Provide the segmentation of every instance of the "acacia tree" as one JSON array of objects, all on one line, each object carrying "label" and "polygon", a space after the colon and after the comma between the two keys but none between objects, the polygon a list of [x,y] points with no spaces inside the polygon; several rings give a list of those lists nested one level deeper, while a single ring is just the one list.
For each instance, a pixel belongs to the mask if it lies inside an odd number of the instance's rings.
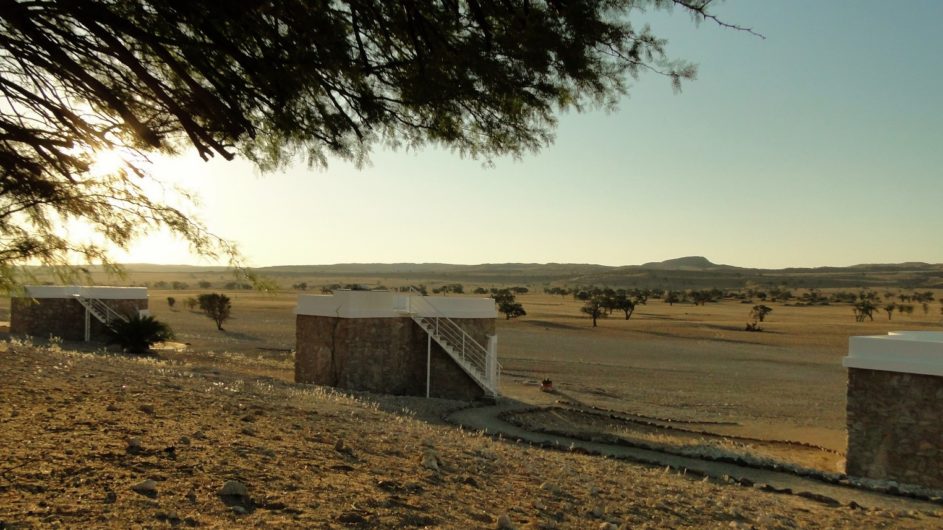
[{"label": "acacia tree", "polygon": [[629,320],[640,300],[638,298],[634,299],[630,299],[628,295],[624,290],[619,290],[613,300],[613,308],[624,312],[625,316],[625,320]]},{"label": "acacia tree", "polygon": [[587,314],[592,320],[593,327],[597,327],[597,319],[604,318],[608,315],[605,310],[605,300],[603,296],[599,295],[596,295],[589,298],[581,308],[581,312]]},{"label": "acacia tree", "polygon": [[231,317],[231,302],[228,296],[218,293],[199,294],[198,303],[200,308],[206,316],[215,322],[218,330],[223,331],[222,324]]},{"label": "acacia tree", "polygon": [[856,322],[863,322],[866,317],[871,321],[873,321],[873,314],[878,308],[874,303],[868,300],[861,300],[854,304],[853,307]]},{"label": "acacia tree", "polygon": [[507,320],[522,316],[526,316],[526,312],[522,304],[516,301],[515,295],[511,289],[494,289],[491,296],[495,301],[498,307],[498,311],[505,314]]},{"label": "acacia tree", "polygon": [[[29,262],[52,266],[62,276],[76,273],[67,263],[100,262],[110,267],[109,248],[126,248],[136,237],[161,227],[177,234],[203,255],[237,255],[233,246],[213,236],[186,208],[149,193],[147,154],[193,150],[204,159],[242,155],[267,171],[300,157],[315,165],[325,165],[329,156],[363,163],[372,145],[415,146],[433,142],[472,157],[517,156],[549,144],[558,110],[596,105],[611,108],[627,90],[627,79],[647,70],[666,76],[676,88],[695,75],[694,65],[668,57],[664,40],[630,21],[640,9],[679,7],[697,18],[718,21],[708,10],[708,0],[523,1],[491,2],[351,0],[331,2],[292,0],[248,0],[233,6],[207,1],[119,0],[108,2],[0,0],[0,244],[0,284],[13,287],[19,265]],[[98,153],[110,151],[121,156],[120,168],[100,175],[90,171]],[[75,219],[88,225],[97,236],[83,241],[71,239],[62,226]]]},{"label": "acacia tree", "polygon": [[892,318],[893,313],[897,307],[898,306],[894,303],[889,303],[885,305],[884,304],[883,308],[886,312],[888,316],[888,320],[891,320]]}]

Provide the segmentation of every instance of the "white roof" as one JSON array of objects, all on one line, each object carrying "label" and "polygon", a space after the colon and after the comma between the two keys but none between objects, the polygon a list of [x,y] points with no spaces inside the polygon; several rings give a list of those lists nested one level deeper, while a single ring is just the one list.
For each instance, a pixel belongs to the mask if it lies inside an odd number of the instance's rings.
[{"label": "white roof", "polygon": [[943,376],[943,332],[917,331],[903,331],[899,332],[891,332],[885,335],[850,337],[848,356],[844,357],[842,363],[844,367],[939,376]]},{"label": "white roof", "polygon": [[147,288],[141,287],[117,287],[95,286],[80,286],[73,285],[69,286],[25,286],[27,296],[38,299],[69,298],[80,296],[87,298],[110,299],[147,299]]},{"label": "white roof", "polygon": [[451,318],[485,318],[494,319],[497,315],[494,299],[486,298],[454,296],[450,297],[434,297],[404,294],[384,291],[338,291],[330,295],[303,295],[299,296],[295,312],[300,315],[324,316],[346,318],[384,318],[403,317],[411,315],[424,316],[445,316]]}]

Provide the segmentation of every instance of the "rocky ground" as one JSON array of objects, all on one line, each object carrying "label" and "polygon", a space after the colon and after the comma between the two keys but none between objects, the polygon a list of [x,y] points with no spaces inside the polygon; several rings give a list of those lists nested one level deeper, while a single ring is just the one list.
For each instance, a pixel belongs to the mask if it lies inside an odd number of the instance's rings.
[{"label": "rocky ground", "polygon": [[0,357],[0,528],[152,528],[175,527],[228,528],[664,528],[668,527],[773,528],[931,528],[943,525],[940,512],[893,512],[831,507],[806,498],[778,495],[593,456],[543,450],[459,431],[436,420],[459,403],[338,393],[325,388],[295,385],[245,369],[253,360],[236,361],[222,354],[207,360],[136,358],[96,353],[79,353],[5,342]]}]

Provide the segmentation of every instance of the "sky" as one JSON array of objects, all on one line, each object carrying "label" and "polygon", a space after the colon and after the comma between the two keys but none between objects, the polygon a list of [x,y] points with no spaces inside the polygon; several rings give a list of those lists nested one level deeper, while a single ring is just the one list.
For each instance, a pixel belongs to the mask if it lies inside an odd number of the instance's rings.
[{"label": "sky", "polygon": [[[156,177],[181,183],[203,197],[197,214],[214,233],[236,242],[250,265],[418,262],[462,263],[559,262],[629,265],[699,254],[717,263],[764,268],[827,266],[914,261],[943,263],[943,96],[943,31],[943,2],[911,0],[907,2],[775,0],[730,0],[716,5],[712,11],[726,22],[752,28],[766,39],[704,21],[697,25],[684,12],[646,15],[655,34],[668,39],[668,54],[698,63],[698,78],[675,94],[666,78],[643,74],[614,112],[562,113],[553,145],[519,159],[497,158],[490,167],[433,146],[408,152],[376,148],[366,168],[331,159],[327,168],[310,169],[303,162],[279,172],[261,174],[246,160],[201,162],[193,153],[154,163]],[[117,256],[120,261],[177,264],[209,264],[165,234],[156,234]]]}]

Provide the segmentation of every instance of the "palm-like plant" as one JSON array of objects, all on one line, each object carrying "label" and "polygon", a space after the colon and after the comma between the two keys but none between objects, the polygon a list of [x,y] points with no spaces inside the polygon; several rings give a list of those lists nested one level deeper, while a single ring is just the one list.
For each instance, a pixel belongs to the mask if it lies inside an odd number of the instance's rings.
[{"label": "palm-like plant", "polygon": [[174,335],[170,327],[165,323],[157,320],[151,316],[133,315],[126,321],[117,320],[111,323],[110,334],[110,343],[119,344],[126,353],[146,353],[153,344],[173,339]]}]

